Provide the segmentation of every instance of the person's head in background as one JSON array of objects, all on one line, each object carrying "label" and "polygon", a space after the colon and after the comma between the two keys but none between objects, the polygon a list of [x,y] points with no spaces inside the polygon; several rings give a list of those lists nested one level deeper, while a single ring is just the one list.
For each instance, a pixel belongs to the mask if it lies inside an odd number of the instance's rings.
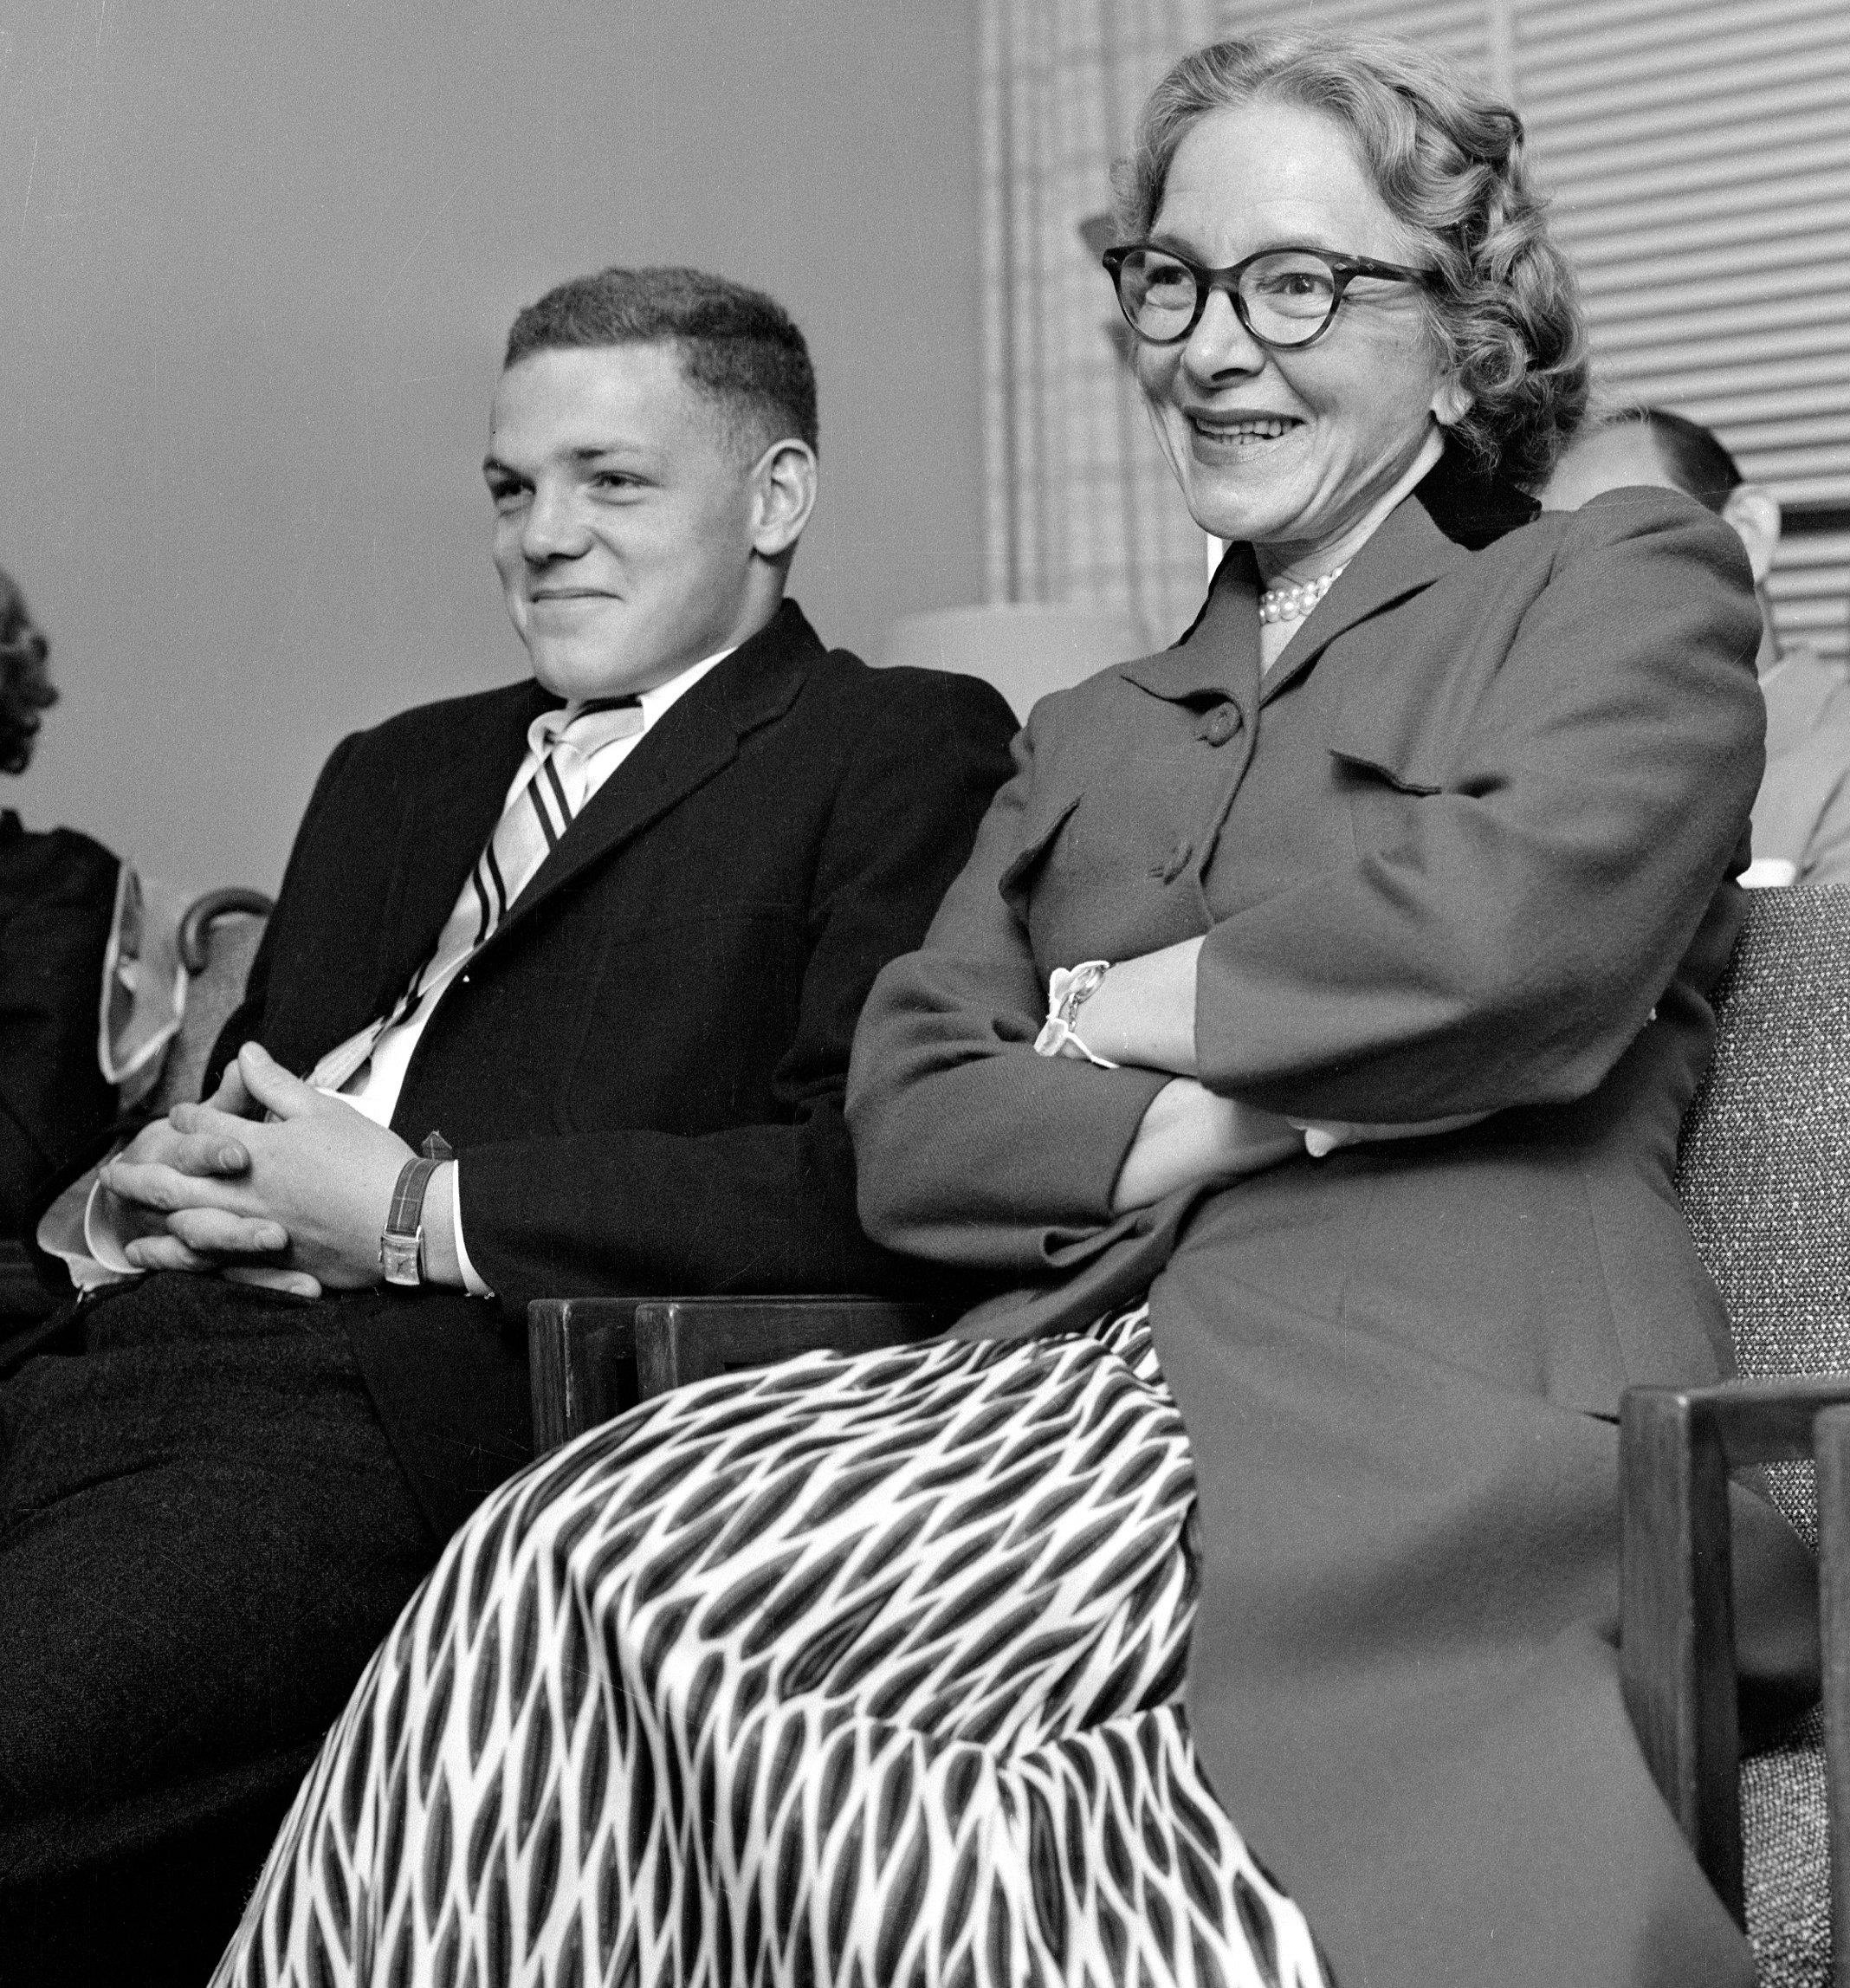
[{"label": "person's head in background", "polygon": [[1778,656],[1765,583],[1779,545],[1782,521],[1779,502],[1765,487],[1746,482],[1732,456],[1711,431],[1687,418],[1653,406],[1623,409],[1583,428],[1565,447],[1541,497],[1548,509],[1575,509],[1605,490],[1639,486],[1677,489],[1693,497],[1733,528],[1746,548],[1762,606],[1763,631],[1757,664],[1763,673]]},{"label": "person's head in background", "polygon": [[30,761],[43,710],[56,701],[58,694],[49,679],[49,644],[32,619],[21,591],[10,576],[0,571],[0,770],[11,774],[23,772]]}]

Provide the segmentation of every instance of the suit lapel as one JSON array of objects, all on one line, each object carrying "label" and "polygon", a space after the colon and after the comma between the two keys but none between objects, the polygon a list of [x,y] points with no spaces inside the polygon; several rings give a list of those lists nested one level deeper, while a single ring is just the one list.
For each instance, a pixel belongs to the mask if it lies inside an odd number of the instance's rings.
[{"label": "suit lapel", "polygon": [[1258,571],[1250,546],[1233,544],[1219,564],[1201,612],[1174,648],[1126,666],[1122,674],[1154,694],[1175,701],[1227,695],[1239,703],[1250,726],[1253,712],[1249,699],[1266,702],[1305,672],[1331,642],[1367,618],[1423,589],[1464,561],[1471,553],[1535,518],[1540,506],[1516,487],[1478,474],[1459,452],[1448,448],[1415,489],[1388,515],[1280,655],[1258,690]]},{"label": "suit lapel", "polygon": [[732,761],[744,736],[784,714],[800,689],[806,666],[823,649],[794,602],[786,601],[773,619],[674,704],[585,806],[483,949],[492,949],[571,881],[637,839]]},{"label": "suit lapel", "polygon": [[1257,606],[1258,573],[1250,547],[1238,543],[1230,547],[1218,567],[1202,610],[1176,646],[1124,665],[1121,673],[1132,683],[1168,702],[1207,703],[1231,698],[1250,726],[1259,697],[1260,656]]},{"label": "suit lapel", "polygon": [[1202,612],[1178,646],[1124,666],[1122,675],[1151,693],[1175,703],[1232,697],[1250,727],[1255,709],[1304,673],[1334,639],[1373,615],[1422,589],[1470,555],[1439,528],[1422,504],[1404,500],[1380,526],[1261,680],[1258,611],[1258,573],[1250,547],[1235,544],[1219,564]]},{"label": "suit lapel", "polygon": [[1471,555],[1445,534],[1421,503],[1403,500],[1375,532],[1310,617],[1306,618],[1264,681],[1263,700],[1268,701],[1305,672],[1332,642],[1370,617],[1424,589]]}]

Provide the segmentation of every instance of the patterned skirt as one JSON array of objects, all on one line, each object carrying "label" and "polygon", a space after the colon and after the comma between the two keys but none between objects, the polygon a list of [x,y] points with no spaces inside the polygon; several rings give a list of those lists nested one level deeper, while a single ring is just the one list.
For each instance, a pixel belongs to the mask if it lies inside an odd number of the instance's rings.
[{"label": "patterned skirt", "polygon": [[1203,1778],[1179,1701],[1195,1602],[1190,1452],[1140,1308],[1085,1335],[1055,1341],[944,1343],[850,1358],[821,1354],[677,1390],[589,1434],[502,1486],[458,1534],[371,1665],[299,1796],[214,1986],[436,1984],[914,1985],[993,1988],[1020,1983],[1321,1988],[1327,1978],[1305,1920],[1246,1847]]}]

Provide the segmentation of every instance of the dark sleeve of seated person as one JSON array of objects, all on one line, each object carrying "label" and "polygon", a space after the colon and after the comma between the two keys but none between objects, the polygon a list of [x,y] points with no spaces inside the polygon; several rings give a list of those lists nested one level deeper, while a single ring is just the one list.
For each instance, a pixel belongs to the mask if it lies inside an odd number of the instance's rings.
[{"label": "dark sleeve of seated person", "polygon": [[115,1091],[100,1071],[97,1050],[100,981],[119,868],[117,858],[92,839],[68,829],[29,833],[11,810],[0,813],[0,1232],[11,1238],[20,1233],[38,1188],[91,1145],[115,1114]]},{"label": "dark sleeve of seated person", "polygon": [[[456,1151],[460,1223],[470,1261],[513,1322],[536,1295],[877,1290],[915,1287],[919,1271],[867,1240],[859,1226],[842,1098],[853,1030],[871,980],[888,960],[917,945],[1007,767],[1012,720],[995,691],[974,679],[909,670],[877,671],[822,646],[792,604],[676,706],[604,791],[430,1020],[400,1094],[391,1129],[414,1146],[437,1130]],[[417,873],[460,762],[500,733],[521,736],[531,685],[412,711],[340,747],[317,786],[246,994],[208,1068],[208,1093],[241,1041],[253,1039],[296,1072],[385,1008],[430,943],[480,839],[458,836],[459,860]]]}]

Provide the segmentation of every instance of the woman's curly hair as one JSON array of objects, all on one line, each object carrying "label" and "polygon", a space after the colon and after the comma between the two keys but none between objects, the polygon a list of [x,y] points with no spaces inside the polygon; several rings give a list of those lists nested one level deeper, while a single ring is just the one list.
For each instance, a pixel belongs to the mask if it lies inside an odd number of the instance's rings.
[{"label": "woman's curly hair", "polygon": [[1530,185],[1520,116],[1448,63],[1409,43],[1384,36],[1310,28],[1219,42],[1182,57],[1155,87],[1141,113],[1131,153],[1113,170],[1122,240],[1142,240],[1155,223],[1173,157],[1191,126],[1213,111],[1262,100],[1320,112],[1342,126],[1388,211],[1423,244],[1436,282],[1422,295],[1446,363],[1472,405],[1451,433],[1480,464],[1530,488],[1542,482],[1587,405],[1589,366],[1577,287],[1566,259],[1547,233],[1545,199]]},{"label": "woman's curly hair", "polygon": [[49,681],[48,667],[49,644],[30,617],[22,591],[10,577],[0,572],[0,769],[11,774],[23,772],[30,760],[42,711],[56,701],[58,693]]}]

